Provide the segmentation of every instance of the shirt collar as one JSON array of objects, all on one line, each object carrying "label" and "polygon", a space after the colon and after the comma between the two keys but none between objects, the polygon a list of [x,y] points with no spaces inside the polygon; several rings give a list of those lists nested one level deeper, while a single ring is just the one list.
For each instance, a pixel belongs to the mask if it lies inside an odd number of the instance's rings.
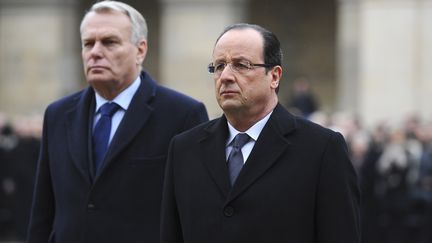
[{"label": "shirt collar", "polygon": [[[262,130],[266,124],[270,117],[273,111],[272,111],[256,123],[250,128],[247,131],[243,132],[247,134],[256,142]],[[239,133],[241,133],[241,132],[237,130],[227,121],[228,125],[229,133],[229,137],[226,145],[229,146],[232,142],[235,136]]]},{"label": "shirt collar", "polygon": [[100,107],[106,103],[109,102],[113,102],[119,105],[122,109],[126,111],[128,108],[134,95],[140,86],[141,80],[140,76],[139,76],[133,81],[134,82],[130,85],[118,95],[111,101],[108,100],[99,95],[96,91],[95,93],[96,103],[96,110],[94,111],[98,112]]}]

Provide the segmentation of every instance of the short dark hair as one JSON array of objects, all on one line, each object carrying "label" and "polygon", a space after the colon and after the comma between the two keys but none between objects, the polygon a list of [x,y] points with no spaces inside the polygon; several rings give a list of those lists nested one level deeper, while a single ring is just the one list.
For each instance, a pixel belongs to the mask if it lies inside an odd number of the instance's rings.
[{"label": "short dark hair", "polygon": [[[263,38],[263,44],[264,48],[263,49],[264,63],[269,64],[273,66],[282,65],[282,60],[283,56],[279,41],[275,34],[268,30],[260,26],[255,24],[241,23],[235,23],[237,24],[230,25],[225,28],[216,40],[216,44],[222,36],[226,33],[231,30],[238,29],[251,29],[255,30],[260,33]],[[266,68],[268,72],[271,68]]]}]

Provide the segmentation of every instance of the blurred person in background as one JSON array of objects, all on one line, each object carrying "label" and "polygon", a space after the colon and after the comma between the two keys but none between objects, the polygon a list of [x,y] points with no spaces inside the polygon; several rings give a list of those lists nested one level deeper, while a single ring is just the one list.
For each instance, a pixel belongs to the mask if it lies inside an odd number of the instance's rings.
[{"label": "blurred person in background", "polygon": [[412,182],[410,176],[415,165],[414,158],[409,154],[406,137],[402,127],[395,126],[389,129],[389,139],[377,161],[376,167],[378,174],[378,180],[376,186],[377,194],[380,204],[381,214],[379,220],[379,225],[383,230],[381,235],[387,242],[402,243],[407,242],[410,238],[409,232],[405,226],[407,222],[407,212],[410,208],[410,199],[409,194],[410,186]]},{"label": "blurred person in background", "polygon": [[32,212],[29,228],[28,243],[59,242],[63,243],[142,242],[159,243],[159,213],[162,190],[163,174],[169,142],[173,136],[208,120],[206,109],[202,103],[177,92],[158,85],[141,67],[147,52],[147,28],[145,20],[139,12],[127,4],[115,1],[102,1],[94,4],[84,17],[81,23],[82,56],[85,76],[89,87],[77,93],[59,100],[48,106],[44,117],[41,153],[39,158]]},{"label": "blurred person in background", "polygon": [[426,157],[425,152],[426,129],[421,127],[418,118],[414,121],[407,115],[404,124],[385,122],[376,126],[371,135],[371,141],[359,174],[362,192],[362,220],[363,238],[365,243],[428,243],[432,242],[430,231],[431,217],[431,203],[427,199],[429,194],[420,187],[423,174],[428,173],[421,159]]},{"label": "blurred person in background", "polygon": [[305,77],[300,77],[293,81],[293,92],[291,100],[289,103],[289,107],[294,110],[298,111],[299,115],[307,118],[313,113],[319,109],[319,105],[314,93],[313,93],[311,85],[309,80]]},{"label": "blurred person in background", "polygon": [[365,160],[369,147],[370,141],[370,137],[367,131],[361,130],[362,131],[358,131],[351,136],[349,141],[347,141],[349,148],[350,157],[355,169],[359,173],[361,169],[361,168],[365,162]]},{"label": "blurred person in background", "polygon": [[418,179],[419,187],[423,189],[426,193],[428,200],[432,202],[432,122],[428,122],[430,123],[425,124],[421,130],[419,136],[423,144],[424,148],[421,160],[419,171]]},{"label": "blurred person in background", "polygon": [[324,127],[329,127],[330,125],[330,119],[328,115],[328,114],[323,111],[319,110],[317,110],[310,115],[308,119],[313,122],[318,124]]},{"label": "blurred person in background", "polygon": [[423,216],[420,223],[422,224],[421,229],[420,236],[422,240],[421,243],[428,243],[432,242],[432,231],[429,229],[432,224],[432,121],[429,121],[416,130],[416,135],[423,144],[423,152],[420,161],[418,175],[418,179],[416,184],[417,188],[415,195],[418,200],[418,206]]},{"label": "blurred person in background", "polygon": [[378,238],[383,234],[380,230],[378,221],[381,213],[380,202],[377,195],[376,188],[380,177],[377,171],[377,162],[388,141],[388,136],[385,122],[375,127],[370,133],[370,138],[367,150],[365,153],[363,161],[358,169],[359,173],[359,179],[362,197],[361,211],[362,229],[362,243],[386,243]]},{"label": "blurred person in background", "polygon": [[16,234],[12,210],[13,206],[13,201],[12,194],[14,189],[10,179],[10,163],[6,159],[7,155],[12,149],[16,147],[18,140],[17,136],[13,133],[12,128],[9,122],[4,114],[0,112],[0,240],[11,240],[11,237],[15,236]]},{"label": "blurred person in background", "polygon": [[41,119],[37,116],[20,116],[13,119],[3,127],[0,137],[0,144],[1,156],[0,161],[1,165],[0,174],[0,193],[1,197],[0,216],[1,225],[0,240],[25,240],[30,212],[32,195],[34,184],[34,178],[39,151]]}]

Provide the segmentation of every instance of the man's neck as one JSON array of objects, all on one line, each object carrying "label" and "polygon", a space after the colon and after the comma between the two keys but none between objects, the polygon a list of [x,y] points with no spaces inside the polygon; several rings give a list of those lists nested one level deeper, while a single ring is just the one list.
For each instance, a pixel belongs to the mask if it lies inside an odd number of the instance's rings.
[{"label": "man's neck", "polygon": [[236,129],[241,132],[243,132],[247,130],[271,112],[273,111],[277,104],[277,99],[276,102],[273,102],[260,111],[243,111],[245,110],[237,111],[225,111],[224,113],[229,123]]}]

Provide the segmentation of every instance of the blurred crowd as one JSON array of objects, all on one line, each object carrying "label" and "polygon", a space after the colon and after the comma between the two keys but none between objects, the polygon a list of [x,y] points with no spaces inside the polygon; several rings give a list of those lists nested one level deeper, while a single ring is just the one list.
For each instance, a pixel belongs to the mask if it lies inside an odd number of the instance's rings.
[{"label": "blurred crowd", "polygon": [[345,113],[337,113],[330,115],[320,111],[318,101],[313,91],[310,81],[305,77],[300,77],[293,82],[293,91],[292,98],[289,103],[292,112],[305,117],[323,126],[342,133],[346,140],[353,165],[357,171],[362,197],[361,215],[363,243],[432,243],[432,233],[430,229],[432,225],[432,120],[424,121],[416,114],[401,114],[401,122],[383,121],[372,128],[363,127],[360,117]]},{"label": "blurred crowd", "polygon": [[346,139],[352,162],[358,173],[362,195],[362,227],[364,243],[432,243],[432,233],[429,229],[432,225],[432,121],[427,122],[412,114],[404,116],[404,121],[398,124],[387,121],[378,124],[371,130],[365,129],[355,116],[339,113],[333,114],[331,118],[320,112],[315,112],[310,115],[309,119],[342,133]]},{"label": "blurred crowd", "polygon": [[[336,113],[331,115],[315,110],[307,112],[307,118],[317,123],[342,133],[345,137],[353,164],[359,176],[362,198],[362,226],[364,243],[432,243],[432,233],[429,229],[432,224],[432,121],[423,121],[416,115],[405,115],[404,120],[400,125],[389,122],[382,122],[370,130],[363,127],[359,118],[346,113]],[[24,240],[30,209],[33,185],[41,136],[42,120],[41,116],[29,116],[10,119],[0,114],[0,241],[13,240]],[[299,112],[302,107],[296,107],[294,111]]]},{"label": "blurred crowd", "polygon": [[30,210],[34,179],[35,174],[40,143],[42,123],[42,119],[39,115],[31,116],[25,116],[10,118],[0,113],[0,242],[23,240],[25,239]]}]

